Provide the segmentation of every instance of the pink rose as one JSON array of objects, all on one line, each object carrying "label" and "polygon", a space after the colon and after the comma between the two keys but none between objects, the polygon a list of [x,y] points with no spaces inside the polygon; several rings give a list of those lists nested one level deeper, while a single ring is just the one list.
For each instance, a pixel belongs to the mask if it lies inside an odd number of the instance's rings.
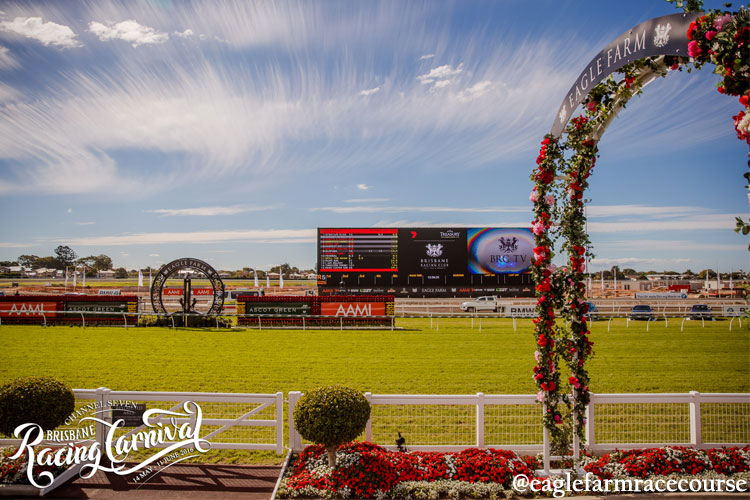
[{"label": "pink rose", "polygon": [[702,50],[699,45],[697,41],[692,41],[688,43],[688,55],[693,58],[697,57],[698,56],[702,53]]},{"label": "pink rose", "polygon": [[730,14],[723,14],[725,15],[719,17],[715,19],[713,26],[718,30],[720,31],[723,29],[724,25],[730,21],[731,21],[732,17]]},{"label": "pink rose", "polygon": [[541,354],[539,351],[535,351],[534,356],[535,360],[538,362],[539,362]]},{"label": "pink rose", "polygon": [[538,194],[536,191],[532,191],[529,197],[529,199],[532,203],[536,203],[538,200]]},{"label": "pink rose", "polygon": [[539,236],[543,235],[546,229],[544,224],[542,222],[538,222],[532,226],[532,231],[535,235]]},{"label": "pink rose", "polygon": [[544,402],[545,400],[545,392],[541,390],[537,392],[536,398],[538,402]]},{"label": "pink rose", "polygon": [[717,32],[715,31],[708,31],[705,36],[706,36],[706,39],[710,41],[716,36]]},{"label": "pink rose", "polygon": [[545,198],[546,203],[550,206],[552,206],[554,205],[556,200],[555,199],[554,195],[547,195]]}]

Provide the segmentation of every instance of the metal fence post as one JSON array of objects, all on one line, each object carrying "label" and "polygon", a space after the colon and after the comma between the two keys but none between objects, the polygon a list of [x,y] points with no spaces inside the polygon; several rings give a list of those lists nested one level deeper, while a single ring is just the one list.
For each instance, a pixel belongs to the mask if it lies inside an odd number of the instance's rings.
[{"label": "metal fence post", "polygon": [[366,392],[365,397],[370,405],[371,408],[370,415],[366,424],[365,435],[365,440],[372,443],[372,395],[370,392]]},{"label": "metal fence post", "polygon": [[485,417],[484,413],[485,411],[485,395],[482,393],[477,393],[476,416],[476,445],[480,448],[484,448],[485,444]]},{"label": "metal fence post", "polygon": [[283,442],[283,392],[276,392],[276,451],[277,455],[283,454],[284,443]]},{"label": "metal fence post", "polygon": [[690,424],[691,442],[694,447],[699,448],[702,444],[701,414],[700,403],[700,393],[696,391],[690,391],[691,398],[690,409]]}]

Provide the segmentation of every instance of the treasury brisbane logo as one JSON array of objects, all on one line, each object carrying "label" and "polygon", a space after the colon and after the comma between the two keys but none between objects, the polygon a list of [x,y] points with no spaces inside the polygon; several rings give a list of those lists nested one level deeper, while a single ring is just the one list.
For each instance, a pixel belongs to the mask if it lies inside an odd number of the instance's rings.
[{"label": "treasury brisbane logo", "polygon": [[[31,485],[42,489],[52,484],[54,477],[46,468],[82,465],[79,474],[83,478],[91,478],[97,471],[112,472],[120,476],[133,475],[133,482],[142,483],[168,466],[209,451],[210,443],[201,437],[202,411],[197,403],[187,400],[180,411],[148,409],[129,401],[107,401],[107,409],[99,402],[83,406],[66,419],[65,424],[74,427],[63,430],[45,431],[38,424],[28,423],[17,426],[13,435],[22,441],[16,452],[10,459],[15,460],[27,454],[28,465],[25,473]],[[162,448],[153,455],[139,463],[128,467],[124,464],[130,453],[154,448]],[[103,419],[96,416],[85,416],[111,412],[113,419]],[[139,422],[126,415],[140,415],[139,409],[143,411]],[[126,426],[137,426],[129,432],[123,432]],[[103,434],[97,435],[97,426]]]}]

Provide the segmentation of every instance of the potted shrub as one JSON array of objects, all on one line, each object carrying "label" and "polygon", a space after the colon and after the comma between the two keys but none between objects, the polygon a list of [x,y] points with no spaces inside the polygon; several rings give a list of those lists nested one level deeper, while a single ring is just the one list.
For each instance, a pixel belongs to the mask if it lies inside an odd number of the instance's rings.
[{"label": "potted shrub", "polygon": [[299,401],[294,412],[294,424],[302,437],[317,444],[324,445],[328,453],[329,466],[336,467],[336,451],[341,445],[352,441],[363,432],[370,416],[370,404],[362,393],[347,387],[335,385],[329,387],[319,388],[308,392]]}]

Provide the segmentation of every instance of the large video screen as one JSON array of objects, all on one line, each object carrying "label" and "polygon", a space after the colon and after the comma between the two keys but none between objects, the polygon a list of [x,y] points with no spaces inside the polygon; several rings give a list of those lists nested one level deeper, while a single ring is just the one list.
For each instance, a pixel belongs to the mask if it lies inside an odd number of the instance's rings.
[{"label": "large video screen", "polygon": [[318,228],[318,255],[319,273],[397,273],[402,276],[427,275],[431,276],[475,274],[515,274],[527,272],[531,264],[534,244],[533,236],[529,228],[324,228]]}]

